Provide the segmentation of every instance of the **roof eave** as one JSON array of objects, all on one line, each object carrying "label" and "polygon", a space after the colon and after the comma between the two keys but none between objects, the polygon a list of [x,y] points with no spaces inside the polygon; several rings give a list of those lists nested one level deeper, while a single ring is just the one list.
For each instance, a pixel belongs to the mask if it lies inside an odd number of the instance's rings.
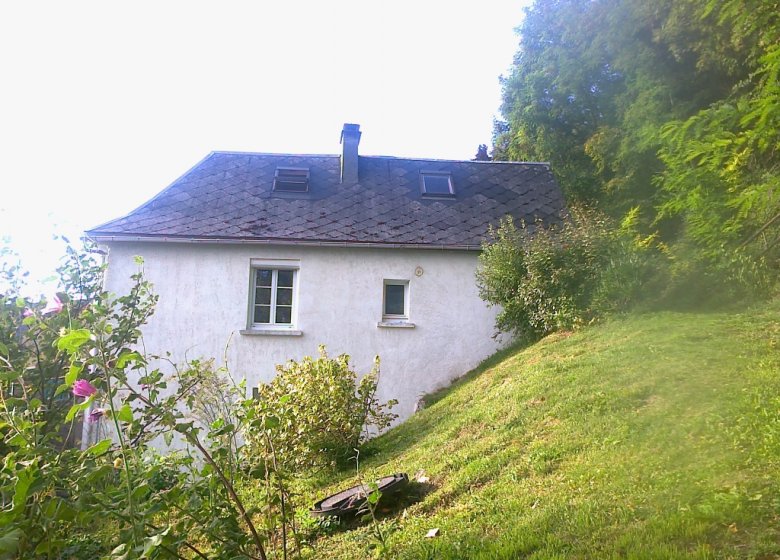
[{"label": "roof eave", "polygon": [[450,244],[436,243],[418,244],[383,242],[366,242],[344,241],[253,238],[201,237],[124,234],[103,233],[90,231],[85,234],[96,243],[133,242],[152,242],[175,243],[204,244],[260,245],[333,247],[364,248],[405,249],[442,250],[465,251],[481,251],[481,244]]}]

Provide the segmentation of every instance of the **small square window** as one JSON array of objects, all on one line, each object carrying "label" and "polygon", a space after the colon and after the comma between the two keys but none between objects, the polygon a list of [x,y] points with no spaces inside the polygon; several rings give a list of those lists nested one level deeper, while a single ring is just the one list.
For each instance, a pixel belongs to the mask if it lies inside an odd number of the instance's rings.
[{"label": "small square window", "polygon": [[421,172],[420,177],[421,191],[423,195],[441,197],[454,197],[454,189],[451,174],[445,173]]},{"label": "small square window", "polygon": [[308,192],[309,184],[309,168],[288,168],[280,167],[276,169],[273,186],[273,192],[286,192],[301,193]]},{"label": "small square window", "polygon": [[409,282],[402,280],[384,280],[383,307],[383,320],[403,320],[408,319],[409,289]]}]

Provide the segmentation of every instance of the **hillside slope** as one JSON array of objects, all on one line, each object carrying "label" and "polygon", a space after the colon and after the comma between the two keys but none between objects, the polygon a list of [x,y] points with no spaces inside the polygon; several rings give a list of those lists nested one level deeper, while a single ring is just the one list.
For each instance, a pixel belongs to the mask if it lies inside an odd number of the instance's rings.
[{"label": "hillside slope", "polygon": [[[372,453],[360,462],[365,478],[402,471],[412,475],[422,469],[431,478],[430,485],[415,487],[422,497],[402,513],[395,511],[382,520],[383,528],[397,522],[399,529],[390,535],[391,558],[780,558],[780,301],[768,306],[739,313],[705,314],[662,313],[622,318],[570,335],[554,335],[528,348],[503,353],[441,395],[436,403],[372,443]],[[338,529],[316,540],[312,558],[364,558],[371,528]],[[345,478],[306,497],[320,496],[355,479],[345,472]],[[423,538],[429,528],[440,528],[438,538]]]}]

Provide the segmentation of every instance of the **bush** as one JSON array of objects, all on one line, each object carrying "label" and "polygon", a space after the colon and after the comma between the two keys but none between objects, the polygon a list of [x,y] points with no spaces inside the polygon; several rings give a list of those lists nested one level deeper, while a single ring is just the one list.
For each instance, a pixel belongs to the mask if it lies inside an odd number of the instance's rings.
[{"label": "bush", "polygon": [[526,339],[532,340],[557,330],[574,328],[607,313],[624,310],[643,297],[643,289],[652,273],[654,256],[648,242],[641,242],[632,232],[635,214],[631,214],[622,227],[617,228],[598,212],[576,207],[561,223],[548,227],[541,224],[515,226],[511,219],[505,219],[498,228],[490,230],[491,239],[483,246],[477,278],[480,296],[491,305],[500,305],[502,309],[497,318],[497,329],[515,333]]},{"label": "bush", "polygon": [[[273,435],[273,454],[276,460],[294,470],[341,463],[353,455],[355,450],[368,436],[371,429],[380,431],[388,427],[397,416],[389,411],[398,401],[392,400],[382,404],[376,399],[379,371],[379,361],[377,357],[373,370],[358,381],[355,371],[350,367],[348,355],[343,354],[335,358],[328,357],[324,347],[320,346],[320,357],[316,359],[307,356],[301,362],[291,361],[277,368],[277,375],[269,384],[263,384],[258,388],[257,403],[260,414],[278,426]],[[263,458],[267,456],[266,442],[260,440],[251,431],[249,435]]]}]

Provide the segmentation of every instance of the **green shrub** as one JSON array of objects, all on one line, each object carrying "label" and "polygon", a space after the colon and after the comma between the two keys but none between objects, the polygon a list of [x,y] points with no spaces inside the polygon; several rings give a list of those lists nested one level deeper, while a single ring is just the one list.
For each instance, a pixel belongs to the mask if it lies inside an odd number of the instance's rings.
[{"label": "green shrub", "polygon": [[497,318],[497,329],[514,333],[531,340],[557,330],[573,328],[604,314],[626,309],[643,296],[643,289],[653,270],[653,253],[648,243],[640,241],[632,232],[635,215],[631,214],[622,227],[616,227],[598,212],[575,207],[561,223],[546,228],[540,223],[529,226],[523,223],[518,227],[508,218],[490,232],[491,238],[483,247],[477,279],[481,297],[490,304],[503,307]]},{"label": "green shrub", "polygon": [[335,358],[328,357],[324,347],[319,346],[320,358],[305,357],[301,362],[291,360],[284,365],[277,366],[277,375],[270,383],[259,385],[256,403],[261,415],[279,424],[273,435],[273,442],[260,441],[254,433],[247,434],[256,447],[260,459],[269,456],[269,444],[274,459],[289,468],[297,470],[320,466],[340,464],[353,455],[356,449],[368,437],[370,430],[380,431],[388,427],[397,416],[388,411],[398,402],[394,400],[381,404],[376,397],[379,374],[379,359],[376,357],[374,369],[359,380],[349,363],[350,357],[344,353]]}]

